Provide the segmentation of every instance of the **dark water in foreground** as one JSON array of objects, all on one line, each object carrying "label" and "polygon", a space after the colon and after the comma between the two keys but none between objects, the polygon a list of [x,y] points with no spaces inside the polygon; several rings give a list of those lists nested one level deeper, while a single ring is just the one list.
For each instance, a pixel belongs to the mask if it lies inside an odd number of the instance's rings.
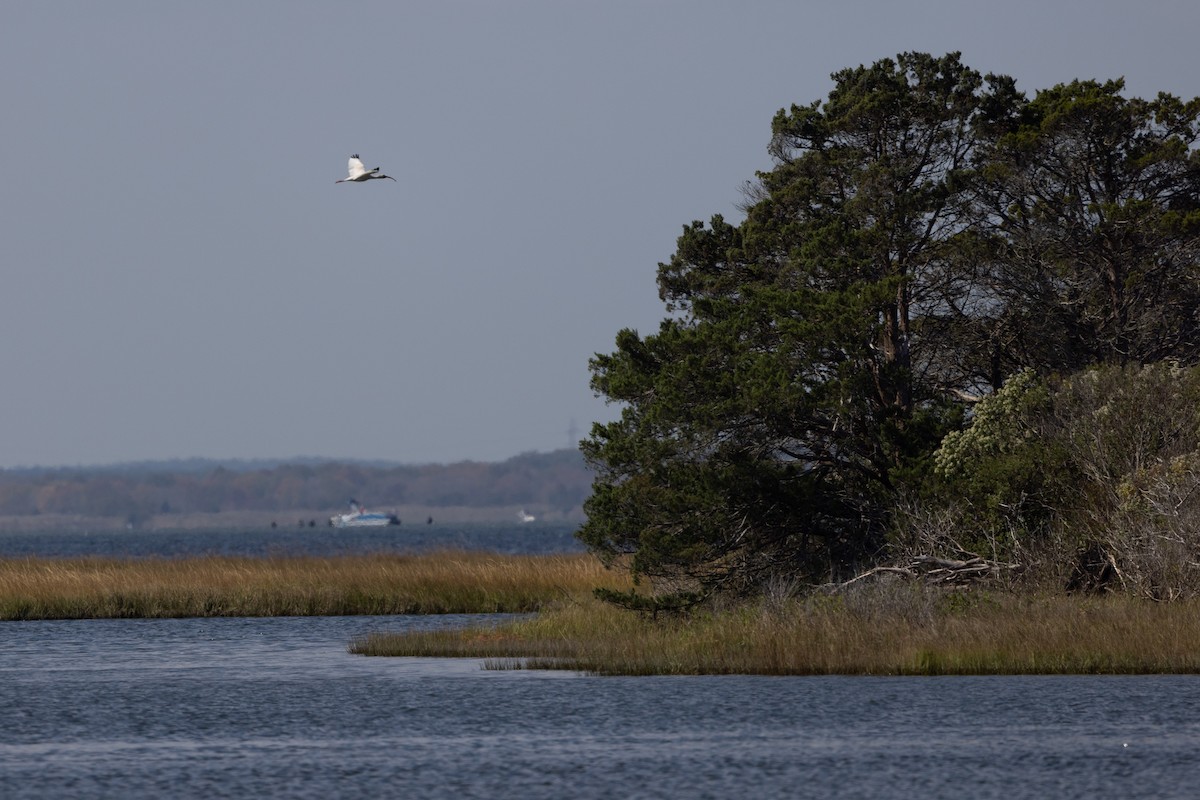
[{"label": "dark water in foreground", "polygon": [[329,527],[261,529],[222,529],[183,531],[161,531],[123,530],[88,533],[22,532],[0,532],[0,557],[68,557],[89,556],[122,557],[179,557],[209,555],[246,556],[332,556],[382,552],[417,553],[446,549],[482,550],[507,554],[542,554],[584,551],[583,546],[574,538],[575,524],[537,522],[528,524],[422,524],[367,528],[334,529]]},{"label": "dark water in foreground", "polygon": [[[1059,798],[1196,797],[1200,781],[1200,679],[1192,677],[791,678],[761,677],[599,678],[572,673],[494,672],[474,660],[365,658],[348,654],[347,643],[366,632],[467,624],[487,617],[352,617],[319,618],[0,622],[0,798],[312,797],[503,798],[762,798],[785,797]],[[430,526],[335,531],[327,528],[262,531],[117,532],[88,534],[0,534],[0,556],[328,555],[460,548],[508,553],[578,552],[572,526],[537,525]]]},{"label": "dark water in foreground", "polygon": [[0,622],[0,796],[7,798],[297,797],[526,798],[762,798],[783,797],[1058,798],[1195,797],[1200,783],[1200,681],[1191,677],[791,678],[763,677],[598,678],[579,674],[486,671],[474,660],[366,658],[347,654],[346,642],[367,631],[464,624],[465,616]]}]

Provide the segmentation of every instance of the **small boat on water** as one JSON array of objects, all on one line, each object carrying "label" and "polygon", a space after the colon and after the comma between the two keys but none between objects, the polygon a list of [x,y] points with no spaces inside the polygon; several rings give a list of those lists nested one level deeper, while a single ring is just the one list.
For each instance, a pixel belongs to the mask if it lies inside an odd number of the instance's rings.
[{"label": "small boat on water", "polygon": [[330,518],[329,525],[335,528],[358,527],[371,527],[393,525],[400,525],[400,520],[396,514],[387,514],[380,512],[369,512],[355,500],[350,500],[350,513],[334,515]]},{"label": "small boat on water", "polygon": [[526,512],[525,509],[521,509],[518,513],[518,519],[523,523],[527,523],[536,521],[536,517],[533,515]]}]

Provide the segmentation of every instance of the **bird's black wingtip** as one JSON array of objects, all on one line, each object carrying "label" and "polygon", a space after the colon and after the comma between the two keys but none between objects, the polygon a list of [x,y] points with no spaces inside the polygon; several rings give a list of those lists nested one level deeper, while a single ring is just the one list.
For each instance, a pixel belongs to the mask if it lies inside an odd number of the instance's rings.
[{"label": "bird's black wingtip", "polygon": [[351,158],[355,158],[356,159],[361,157],[357,154],[352,154]]}]

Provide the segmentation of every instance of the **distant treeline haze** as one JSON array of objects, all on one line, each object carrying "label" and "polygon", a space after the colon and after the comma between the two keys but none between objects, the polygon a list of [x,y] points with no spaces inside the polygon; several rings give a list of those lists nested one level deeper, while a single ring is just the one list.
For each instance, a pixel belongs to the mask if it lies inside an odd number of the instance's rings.
[{"label": "distant treeline haze", "polygon": [[155,515],[244,511],[279,512],[302,510],[318,512],[343,510],[352,497],[379,511],[399,506],[518,507],[568,513],[579,507],[589,492],[592,476],[578,450],[566,449],[550,453],[526,453],[499,463],[462,462],[457,464],[408,466],[353,462],[285,462],[268,466],[211,462],[166,462],[98,468],[0,470],[0,515],[71,514],[122,518],[135,522]]}]

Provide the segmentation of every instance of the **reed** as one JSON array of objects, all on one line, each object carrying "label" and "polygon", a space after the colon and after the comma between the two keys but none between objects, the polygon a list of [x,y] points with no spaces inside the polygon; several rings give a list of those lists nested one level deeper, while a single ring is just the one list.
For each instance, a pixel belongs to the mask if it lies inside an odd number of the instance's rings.
[{"label": "reed", "polygon": [[476,613],[537,611],[557,599],[589,593],[596,586],[626,587],[627,579],[619,573],[605,570],[594,558],[584,555],[508,556],[461,552],[444,552],[417,556],[385,555],[280,558],[208,557],[177,559],[122,560],[106,558],[62,559],[0,559],[0,620],[90,618]]},{"label": "reed", "polygon": [[684,617],[649,619],[593,601],[566,601],[534,617],[498,628],[407,634],[374,634],[352,644],[351,651],[368,655],[466,656],[484,659],[487,668],[542,668],[580,670],[602,674],[858,674],[863,675],[1200,673],[1200,606],[1193,602],[1157,604],[1128,597],[1082,598],[1058,595],[1026,596],[1005,594],[964,597],[931,595],[914,588],[900,605],[894,605],[895,591],[884,598],[820,598],[748,605]]},{"label": "reed", "polygon": [[1200,673],[1200,600],[1157,603],[1126,596],[1084,597],[1053,594],[979,593],[947,594],[905,584],[870,587],[835,596],[765,600],[673,617],[648,618],[591,599],[593,587],[629,588],[626,573],[607,570],[587,555],[509,556],[457,552],[413,556],[381,555],[322,558],[238,558],[217,556],[171,560],[61,559],[0,559],[0,619],[526,612],[542,613],[504,626],[407,634],[376,634],[352,643],[351,651],[367,655],[458,656],[481,658],[490,668],[558,668],[609,674],[857,674]]}]

